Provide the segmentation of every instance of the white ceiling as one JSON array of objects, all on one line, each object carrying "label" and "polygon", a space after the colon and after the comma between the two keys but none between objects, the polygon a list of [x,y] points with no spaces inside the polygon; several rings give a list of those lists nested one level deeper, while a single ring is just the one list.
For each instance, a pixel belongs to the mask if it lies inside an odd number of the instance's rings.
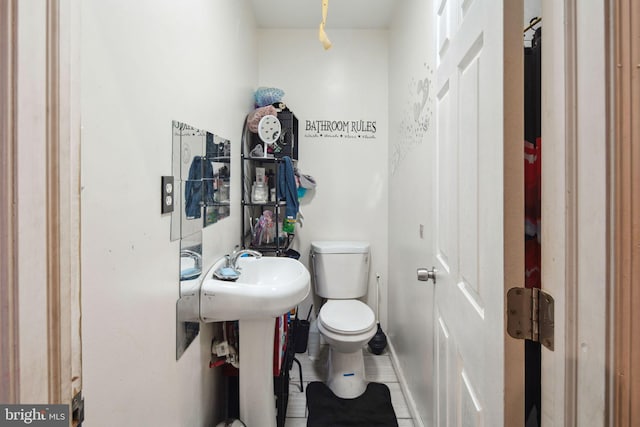
[{"label": "white ceiling", "polygon": [[[257,27],[262,28],[318,28],[322,18],[321,0],[251,0],[256,17]],[[359,29],[375,29],[388,28],[393,16],[393,9],[394,0],[329,0],[326,29],[336,28]]]}]

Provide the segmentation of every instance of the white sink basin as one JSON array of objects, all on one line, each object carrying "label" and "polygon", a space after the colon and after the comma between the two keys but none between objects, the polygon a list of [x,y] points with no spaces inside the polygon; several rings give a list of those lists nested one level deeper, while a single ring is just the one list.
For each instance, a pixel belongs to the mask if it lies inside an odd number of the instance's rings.
[{"label": "white sink basin", "polygon": [[237,265],[241,268],[239,278],[235,281],[225,281],[214,278],[212,274],[227,263],[224,258],[219,261],[208,271],[203,280],[200,297],[200,317],[205,322],[226,321],[239,320],[239,361],[240,365],[239,388],[240,418],[249,426],[276,427],[276,417],[273,390],[273,365],[275,318],[287,312],[305,299],[310,290],[310,276],[308,270],[296,259],[281,257],[267,257],[255,258],[250,256],[238,258]]},{"label": "white sink basin", "polygon": [[224,258],[217,262],[207,273],[202,284],[200,301],[201,307],[201,317],[204,322],[226,321],[233,320],[253,320],[275,318],[287,312],[305,299],[310,290],[310,276],[308,270],[297,260],[284,257],[265,257],[257,258],[249,256],[239,258],[237,264],[240,268],[240,275],[237,281],[224,281],[213,278],[213,272],[225,264]]}]

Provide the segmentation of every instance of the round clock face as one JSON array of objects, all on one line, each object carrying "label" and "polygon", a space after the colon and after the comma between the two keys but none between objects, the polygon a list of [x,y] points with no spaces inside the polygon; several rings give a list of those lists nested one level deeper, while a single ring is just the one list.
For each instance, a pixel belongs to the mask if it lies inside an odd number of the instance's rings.
[{"label": "round clock face", "polygon": [[272,115],[265,115],[260,121],[258,125],[258,134],[261,140],[267,144],[271,144],[278,140],[280,136],[281,132],[281,124],[277,117]]}]

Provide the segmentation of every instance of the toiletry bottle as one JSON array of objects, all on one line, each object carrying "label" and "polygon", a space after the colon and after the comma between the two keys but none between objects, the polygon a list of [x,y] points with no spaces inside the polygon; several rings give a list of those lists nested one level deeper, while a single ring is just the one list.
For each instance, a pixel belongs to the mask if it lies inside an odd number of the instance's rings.
[{"label": "toiletry bottle", "polygon": [[273,170],[269,169],[266,173],[267,179],[267,184],[269,189],[275,189],[275,176]]},{"label": "toiletry bottle", "polygon": [[283,226],[283,232],[290,233],[294,233],[295,229],[296,218],[289,216],[288,216],[284,219]]}]

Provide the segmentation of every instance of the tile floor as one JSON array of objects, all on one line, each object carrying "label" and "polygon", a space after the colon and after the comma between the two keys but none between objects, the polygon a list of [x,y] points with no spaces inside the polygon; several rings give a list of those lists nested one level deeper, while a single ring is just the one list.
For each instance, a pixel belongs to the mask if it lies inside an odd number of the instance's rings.
[{"label": "tile floor", "polygon": [[[389,355],[386,351],[380,355],[374,355],[365,348],[364,352],[365,370],[368,380],[386,384],[390,390],[392,402],[397,419],[399,427],[414,427],[413,422]],[[305,393],[301,393],[299,387],[300,383],[298,366],[295,362],[290,373],[289,397],[285,427],[305,427],[307,422],[306,399]],[[306,390],[306,385],[312,381],[323,381],[326,370],[325,364],[328,353],[328,346],[322,344],[319,359],[314,362],[309,359],[306,353],[295,356],[301,362],[303,382]]]}]

